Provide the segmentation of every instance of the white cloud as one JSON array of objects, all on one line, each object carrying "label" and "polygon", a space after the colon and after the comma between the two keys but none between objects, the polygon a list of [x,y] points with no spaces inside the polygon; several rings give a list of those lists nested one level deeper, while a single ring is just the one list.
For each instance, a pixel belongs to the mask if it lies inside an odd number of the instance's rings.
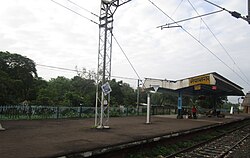
[{"label": "white cloud", "polygon": [[[39,64],[49,65],[74,69],[76,65],[80,68],[85,67],[92,70],[97,68],[98,34],[99,29],[98,26],[83,18],[61,7],[49,0],[0,0],[0,50],[16,53],[20,53],[32,59]],[[114,34],[142,78],[147,77],[174,79],[178,79],[209,72],[215,71],[243,87],[245,92],[249,91],[250,86],[242,80],[196,41],[180,28],[164,29],[162,30],[155,27],[168,23],[172,21],[157,9],[147,0],[134,0],[118,8],[114,16]],[[250,30],[248,24],[241,19],[236,19],[226,12],[217,13],[203,18],[207,24],[217,37],[237,64],[250,80],[250,74],[248,61],[249,57]],[[204,24],[198,19],[180,23],[185,29],[191,33],[222,60],[236,71],[238,71],[237,67],[219,44],[214,38]],[[186,18],[197,15],[190,5],[187,1],[183,1],[177,10],[177,7],[182,0],[151,0],[156,4],[165,12],[176,20],[180,20]],[[113,41],[112,75],[138,78],[115,42]],[[214,0],[214,2],[230,10],[235,10],[245,15],[246,13],[246,4],[231,0],[227,1]],[[50,70],[46,68],[38,67],[38,75],[47,79],[58,76],[72,77],[76,73],[69,72]],[[74,2],[99,15],[100,0],[96,1],[90,1],[74,0]],[[194,1],[190,0],[200,14],[207,13],[219,9],[202,1]],[[70,3],[66,0],[57,0],[55,1],[71,8],[85,16],[98,22],[98,18]]]}]

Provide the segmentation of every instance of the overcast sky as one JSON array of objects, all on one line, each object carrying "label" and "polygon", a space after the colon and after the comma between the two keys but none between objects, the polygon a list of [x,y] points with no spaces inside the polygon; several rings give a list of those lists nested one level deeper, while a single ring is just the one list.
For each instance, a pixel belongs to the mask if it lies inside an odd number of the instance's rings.
[{"label": "overcast sky", "polygon": [[[244,88],[244,92],[250,91],[249,81],[250,77],[249,65],[250,59],[250,26],[245,20],[233,18],[227,11],[204,17],[203,18],[206,24],[199,19],[178,23],[211,51],[211,53],[180,28],[160,29],[157,26],[172,22],[168,17],[161,12],[147,0],[132,0],[132,1],[118,8],[114,16],[114,34],[141,78],[157,78],[162,79],[177,80],[196,75],[212,72],[216,72],[234,82]],[[50,0],[0,0],[0,50],[23,55],[33,60],[38,64],[74,69],[77,65],[78,69],[84,68],[96,71],[97,65],[99,29],[97,25],[78,15],[56,4]],[[176,21],[198,15],[191,6],[188,0],[151,0]],[[130,66],[125,57],[115,42],[113,42],[112,67],[112,75],[117,76],[133,78],[137,78],[136,74]],[[240,12],[244,17],[247,13],[247,0],[210,0],[213,2],[229,10]],[[47,80],[60,76],[64,76],[70,78],[76,75],[76,73],[67,71],[49,69],[45,67],[37,66],[38,75]],[[101,0],[71,0],[74,2],[98,15],[99,13]],[[220,9],[209,4],[202,0],[189,0],[201,15],[207,13]],[[54,0],[89,18],[98,22],[98,18],[83,10],[66,0]],[[134,87],[138,84],[136,80],[124,81],[129,83]],[[210,32],[210,28],[222,45],[222,47]]]}]

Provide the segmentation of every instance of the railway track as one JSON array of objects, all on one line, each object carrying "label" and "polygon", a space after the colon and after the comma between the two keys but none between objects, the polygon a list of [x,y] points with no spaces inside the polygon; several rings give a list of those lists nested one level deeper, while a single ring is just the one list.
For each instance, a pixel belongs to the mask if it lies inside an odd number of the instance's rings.
[{"label": "railway track", "polygon": [[[238,154],[237,152],[243,153],[245,155],[247,155],[241,151],[249,150],[249,148],[242,149],[243,145],[248,143],[250,139],[250,119],[247,120],[234,122],[226,124],[215,126],[211,128],[205,129],[191,133],[187,133],[182,135],[178,135],[171,137],[166,138],[159,141],[159,137],[155,138],[150,141],[145,142],[141,144],[133,145],[133,147],[117,149],[116,151],[112,152],[107,152],[103,154],[98,154],[92,158],[114,158],[118,157],[129,158],[143,158],[141,157],[150,158],[183,158],[210,157],[215,158],[213,157],[221,158],[219,157],[230,158],[236,158]],[[247,145],[243,147],[248,147]]]},{"label": "railway track", "polygon": [[225,133],[217,137],[207,141],[193,146],[183,150],[175,153],[171,155],[167,156],[167,158],[170,157],[181,158],[208,157],[219,158],[226,157],[242,145],[243,145],[245,140],[250,137],[250,124],[247,124],[231,131]]}]

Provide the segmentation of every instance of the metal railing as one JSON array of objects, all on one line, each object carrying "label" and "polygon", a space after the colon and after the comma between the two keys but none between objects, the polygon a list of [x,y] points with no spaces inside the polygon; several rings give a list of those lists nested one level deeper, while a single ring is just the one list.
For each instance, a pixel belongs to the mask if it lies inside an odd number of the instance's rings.
[{"label": "metal railing", "polygon": [[[17,120],[38,119],[51,119],[72,118],[93,118],[95,114],[95,107],[71,107],[49,106],[21,106],[17,105],[19,106],[0,106],[0,120]],[[136,107],[126,107],[123,106],[119,107],[110,107],[109,109],[109,113],[110,117],[136,116],[146,115],[147,111],[146,106],[140,107],[139,107],[138,111]],[[168,107],[158,106],[156,107],[151,107],[151,114],[154,115],[162,115],[166,114],[168,115],[172,114],[176,114],[176,109],[172,108],[174,107]]]}]

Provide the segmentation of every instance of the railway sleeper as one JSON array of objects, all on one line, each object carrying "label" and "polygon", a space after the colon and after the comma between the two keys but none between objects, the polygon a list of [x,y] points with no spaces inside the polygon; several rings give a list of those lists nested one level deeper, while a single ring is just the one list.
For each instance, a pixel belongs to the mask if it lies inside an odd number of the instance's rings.
[{"label": "railway sleeper", "polygon": [[206,150],[201,150],[203,151],[198,151],[199,154],[208,155],[209,156],[213,156],[213,157],[217,155],[218,155],[218,154],[205,151]]},{"label": "railway sleeper", "polygon": [[214,150],[208,149],[204,149],[205,152],[209,152],[213,153],[217,155],[221,153],[221,151],[220,150],[216,150],[212,149]]}]

